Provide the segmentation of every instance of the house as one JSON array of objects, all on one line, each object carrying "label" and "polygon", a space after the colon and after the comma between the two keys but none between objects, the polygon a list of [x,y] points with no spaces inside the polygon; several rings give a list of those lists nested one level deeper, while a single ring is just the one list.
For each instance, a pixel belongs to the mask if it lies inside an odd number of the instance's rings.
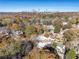
[{"label": "house", "polygon": [[62,44],[58,44],[56,47],[56,50],[61,59],[64,59],[65,47],[66,46]]},{"label": "house", "polygon": [[22,34],[23,34],[23,32],[19,30],[14,31],[13,29],[12,33],[14,36],[18,36]]},{"label": "house", "polygon": [[14,31],[16,30],[12,30],[11,32],[11,36],[14,40],[18,40],[21,39],[21,35],[24,33],[22,31],[18,30]]},{"label": "house", "polygon": [[61,43],[61,45],[64,41],[63,36],[60,34],[56,34],[54,38],[55,39],[54,42],[59,43]]},{"label": "house", "polygon": [[79,44],[76,45],[78,46],[74,46],[75,51],[78,56],[79,52]]},{"label": "house", "polygon": [[79,28],[79,24],[75,25],[78,27],[76,28]]},{"label": "house", "polygon": [[54,31],[54,26],[52,25],[43,25],[44,32],[45,31],[51,32]]},{"label": "house", "polygon": [[8,28],[4,27],[0,27],[0,38],[5,36],[9,35],[10,31]]},{"label": "house", "polygon": [[63,22],[63,25],[67,25],[68,23],[67,22]]},{"label": "house", "polygon": [[36,42],[36,44],[38,48],[42,48],[49,45],[50,47],[50,45],[54,39],[53,39],[49,36],[39,35],[35,37],[31,40],[35,40]]},{"label": "house", "polygon": [[47,25],[47,30],[49,31],[53,31],[54,30],[54,26],[52,25]]}]

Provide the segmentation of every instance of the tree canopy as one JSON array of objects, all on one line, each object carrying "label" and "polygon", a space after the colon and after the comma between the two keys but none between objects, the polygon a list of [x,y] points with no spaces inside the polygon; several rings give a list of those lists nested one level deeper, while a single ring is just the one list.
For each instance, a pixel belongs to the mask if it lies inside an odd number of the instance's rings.
[{"label": "tree canopy", "polygon": [[75,59],[76,54],[74,49],[69,50],[66,54],[66,59]]},{"label": "tree canopy", "polygon": [[26,27],[25,32],[26,35],[29,36],[33,34],[37,34],[37,30],[34,26],[30,25]]}]

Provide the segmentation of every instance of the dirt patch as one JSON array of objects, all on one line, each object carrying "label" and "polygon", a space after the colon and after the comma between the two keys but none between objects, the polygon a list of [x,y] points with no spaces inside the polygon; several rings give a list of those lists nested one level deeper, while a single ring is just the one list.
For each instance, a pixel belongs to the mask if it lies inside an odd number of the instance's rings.
[{"label": "dirt patch", "polygon": [[49,50],[46,50],[35,48],[26,56],[22,58],[25,59],[58,59],[55,57],[58,57],[54,54],[49,52]]}]

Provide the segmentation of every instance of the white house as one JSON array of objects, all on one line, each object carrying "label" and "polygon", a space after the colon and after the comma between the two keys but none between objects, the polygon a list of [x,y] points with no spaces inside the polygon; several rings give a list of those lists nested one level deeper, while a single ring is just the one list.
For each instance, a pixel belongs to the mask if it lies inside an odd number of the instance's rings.
[{"label": "white house", "polygon": [[68,23],[67,22],[63,22],[63,25],[67,25]]},{"label": "white house", "polygon": [[57,43],[57,44],[61,43],[61,45],[64,41],[63,36],[60,34],[56,34],[54,38],[55,40],[53,41]]},{"label": "white house", "polygon": [[78,23],[77,28],[79,28],[79,24]]},{"label": "white house", "polygon": [[64,59],[65,47],[66,46],[62,44],[58,44],[56,47],[57,52],[61,59]]},{"label": "white house", "polygon": [[14,36],[18,36],[22,34],[23,34],[23,32],[19,30],[15,31],[13,29],[12,33]]},{"label": "white house", "polygon": [[52,25],[48,25],[47,28],[47,29],[51,30],[54,30],[54,26]]},{"label": "white house", "polygon": [[21,36],[19,35],[23,34],[23,32],[19,30],[15,31],[16,30],[12,30],[11,36],[14,40],[18,40],[22,38],[20,38]]},{"label": "white house", "polygon": [[37,36],[34,40],[37,40],[37,44],[36,42],[38,48],[42,48],[46,46],[51,44],[54,39],[53,39],[50,37],[46,37],[42,35]]},{"label": "white house", "polygon": [[10,34],[8,33],[10,32],[8,28],[4,27],[0,27],[0,37],[2,37]]}]

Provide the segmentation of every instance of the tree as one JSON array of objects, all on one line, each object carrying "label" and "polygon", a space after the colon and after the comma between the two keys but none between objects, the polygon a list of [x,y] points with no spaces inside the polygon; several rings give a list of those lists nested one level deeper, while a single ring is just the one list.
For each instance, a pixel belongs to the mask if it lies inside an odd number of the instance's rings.
[{"label": "tree", "polygon": [[77,24],[75,25],[79,24],[79,19],[77,18],[69,21],[71,24]]},{"label": "tree", "polygon": [[42,19],[42,23],[45,25],[51,25],[52,24],[51,19]]},{"label": "tree", "polygon": [[33,34],[37,34],[37,30],[34,26],[30,25],[25,28],[25,32],[26,36],[29,36]]},{"label": "tree", "polygon": [[10,28],[14,30],[19,30],[20,28],[19,24],[15,23],[14,22],[11,26],[10,24]]},{"label": "tree", "polygon": [[42,29],[40,29],[38,33],[39,34],[45,33],[44,32],[44,30]]},{"label": "tree", "polygon": [[29,19],[22,19],[21,21],[25,24],[29,23]]},{"label": "tree", "polygon": [[57,26],[62,27],[63,23],[62,20],[58,19],[54,21],[53,24],[55,26]]},{"label": "tree", "polygon": [[74,24],[76,24],[76,19],[72,19],[74,20],[70,20],[69,23]]},{"label": "tree", "polygon": [[63,30],[68,29],[69,29],[73,26],[71,25],[73,24],[69,23],[63,26]]},{"label": "tree", "polygon": [[76,35],[75,31],[71,30],[68,30],[64,32],[64,38],[68,39],[66,40],[68,41],[72,41],[76,36]]},{"label": "tree", "polygon": [[54,31],[54,33],[59,33],[61,29],[61,27],[59,26],[55,26]]},{"label": "tree", "polygon": [[53,42],[52,46],[50,47],[55,48],[56,48],[57,44],[58,43]]},{"label": "tree", "polygon": [[69,19],[69,16],[64,16],[64,18],[65,20],[63,21],[69,21],[68,17]]},{"label": "tree", "polygon": [[63,35],[65,36],[63,37],[67,39],[67,41],[69,41],[78,40],[79,36],[78,32],[79,34],[79,29],[75,28],[71,28],[71,29],[65,31]]},{"label": "tree", "polygon": [[76,54],[74,49],[69,50],[66,54],[66,59],[75,59]]},{"label": "tree", "polygon": [[77,17],[76,20],[76,24],[79,24],[79,19]]},{"label": "tree", "polygon": [[55,27],[54,31],[55,33],[59,33],[61,29],[63,24],[62,21],[63,20],[55,20],[53,23],[53,24]]},{"label": "tree", "polygon": [[12,41],[10,44],[6,43],[5,42],[6,46],[4,46],[1,48],[0,49],[0,56],[12,55],[16,55],[15,54],[20,52],[21,46],[21,42],[18,41],[14,42]]}]

